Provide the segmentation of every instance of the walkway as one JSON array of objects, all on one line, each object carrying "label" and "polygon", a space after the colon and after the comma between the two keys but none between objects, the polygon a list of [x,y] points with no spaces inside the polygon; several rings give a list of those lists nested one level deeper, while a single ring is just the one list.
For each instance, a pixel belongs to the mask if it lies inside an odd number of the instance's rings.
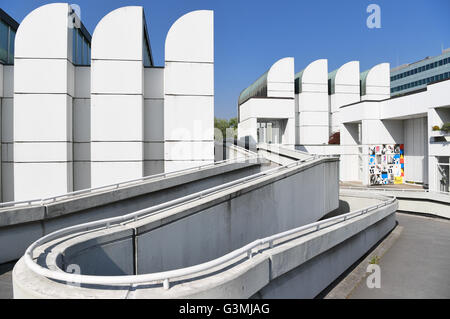
[{"label": "walkway", "polygon": [[0,264],[0,299],[9,299],[13,298],[12,277],[12,270],[15,264],[15,262],[10,262],[12,263]]},{"label": "walkway", "polygon": [[369,299],[376,298],[450,298],[450,221],[441,219],[397,213],[397,220],[404,228],[399,238],[380,260],[381,278],[381,288],[368,289],[365,277],[348,297],[356,299],[365,298]]}]

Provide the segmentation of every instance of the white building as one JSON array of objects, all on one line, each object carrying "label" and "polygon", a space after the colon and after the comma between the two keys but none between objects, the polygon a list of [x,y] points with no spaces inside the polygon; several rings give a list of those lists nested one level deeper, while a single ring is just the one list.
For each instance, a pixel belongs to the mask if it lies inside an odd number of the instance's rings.
[{"label": "white building", "polygon": [[283,144],[289,146],[294,147],[295,143],[295,112],[294,79],[294,59],[290,57],[278,60],[272,67],[250,86],[240,94],[238,102],[238,138],[240,139],[248,135],[251,143],[262,142]]},{"label": "white building", "polygon": [[165,49],[165,66],[154,66],[143,7],[134,6],[119,8],[106,15],[97,25],[91,37],[72,7],[64,3],[54,3],[37,8],[25,17],[18,27],[15,42],[14,63],[0,63],[0,95],[2,103],[2,166],[1,201],[8,201],[47,197],[87,188],[94,187],[213,162],[214,158],[213,126],[214,95],[213,11],[193,11],[178,19],[167,34]]},{"label": "white building", "polygon": [[[293,135],[291,131],[280,130],[282,138],[267,138],[268,126],[261,123],[269,122],[273,128],[277,122],[288,123],[293,109],[295,122],[295,149],[317,154],[340,155],[340,180],[345,181],[355,181],[366,185],[396,183],[416,183],[426,185],[432,190],[448,191],[450,146],[450,132],[432,130],[432,126],[440,127],[450,121],[450,82],[447,78],[441,81],[428,83],[426,88],[411,92],[403,96],[390,97],[390,68],[388,63],[381,63],[361,73],[359,69],[359,61],[352,61],[329,73],[327,69],[327,60],[321,59],[312,63],[295,75],[295,84],[289,81],[293,76],[293,67],[283,69],[285,86],[284,91],[289,92],[295,91],[295,105],[289,104],[289,100],[277,99],[270,95],[264,86],[266,81],[264,76],[242,92],[238,104],[239,122],[238,135],[241,140],[248,136],[250,141],[281,144],[292,148],[292,139],[284,138]],[[329,144],[329,139],[335,132],[339,132],[340,144]]]}]

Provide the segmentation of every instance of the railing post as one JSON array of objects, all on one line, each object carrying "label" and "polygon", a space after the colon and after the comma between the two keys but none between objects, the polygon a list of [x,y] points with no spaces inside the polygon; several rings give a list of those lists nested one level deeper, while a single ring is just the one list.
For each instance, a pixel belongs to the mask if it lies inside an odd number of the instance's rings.
[{"label": "railing post", "polygon": [[165,279],[163,282],[163,286],[165,290],[168,290],[170,287],[169,279]]},{"label": "railing post", "polygon": [[250,260],[252,257],[252,249],[249,249],[247,252],[247,256]]},{"label": "railing post", "polygon": [[269,243],[269,247],[270,249],[273,248],[273,240],[270,240]]}]

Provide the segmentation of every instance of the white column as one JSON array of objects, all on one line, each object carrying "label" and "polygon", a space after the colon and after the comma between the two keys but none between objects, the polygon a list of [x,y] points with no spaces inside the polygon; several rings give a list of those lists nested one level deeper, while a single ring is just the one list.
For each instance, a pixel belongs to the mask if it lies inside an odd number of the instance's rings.
[{"label": "white column", "polygon": [[360,101],[360,82],[359,61],[352,61],[345,64],[338,69],[330,73],[329,77],[331,84],[330,109],[331,113],[331,133],[338,131],[341,120],[339,114],[340,107]]},{"label": "white column", "polygon": [[298,127],[297,127],[299,139],[297,140],[297,144],[327,144],[329,139],[329,117],[328,94],[328,66],[326,58],[314,61],[310,64],[300,73],[296,77],[296,92],[298,92],[297,103],[297,107]]},{"label": "white column", "polygon": [[146,176],[153,175],[164,172],[164,88],[164,68],[158,67],[146,67],[144,70],[145,85],[144,94],[144,175]]},{"label": "white column", "polygon": [[286,118],[284,133],[282,136],[282,143],[284,146],[294,148],[295,142],[295,104],[294,69],[294,57],[285,57],[274,63],[269,70],[267,76],[267,98],[276,98],[279,100],[272,100],[271,103],[273,110],[279,110],[284,109],[284,114],[283,118]]},{"label": "white column", "polygon": [[43,197],[64,193],[72,191],[72,107],[74,67],[71,61],[71,50],[70,35],[72,31],[69,23],[70,9],[68,4],[57,3],[42,6],[32,12],[23,20],[18,29],[15,42],[14,89],[14,106],[13,110],[14,124],[13,134],[14,153],[13,158],[14,200],[19,200]]},{"label": "white column", "polygon": [[390,63],[381,63],[362,73],[361,74],[361,100],[382,100],[390,98]]},{"label": "white column", "polygon": [[14,201],[14,182],[13,175],[14,177],[13,162],[13,101],[14,91],[13,87],[14,77],[14,67],[11,65],[3,65],[3,95],[1,103],[1,167],[2,201]]},{"label": "white column", "polygon": [[214,162],[214,48],[213,25],[213,11],[201,10],[188,13],[177,20],[170,29],[167,35],[165,45],[164,96],[164,135],[165,143],[164,147],[165,171],[168,172]]},{"label": "white column", "polygon": [[73,101],[73,138],[74,142],[73,146],[74,168],[74,190],[79,190],[89,188],[91,187],[91,161],[91,151],[90,147],[91,133],[91,123],[90,119],[91,115],[91,105],[90,82],[91,73],[90,66],[75,66],[75,95]]},{"label": "white column", "polygon": [[143,11],[142,7],[133,6],[116,9],[107,15],[98,23],[92,37],[91,80],[91,187],[119,182],[144,176],[143,175],[143,42],[144,36]]}]

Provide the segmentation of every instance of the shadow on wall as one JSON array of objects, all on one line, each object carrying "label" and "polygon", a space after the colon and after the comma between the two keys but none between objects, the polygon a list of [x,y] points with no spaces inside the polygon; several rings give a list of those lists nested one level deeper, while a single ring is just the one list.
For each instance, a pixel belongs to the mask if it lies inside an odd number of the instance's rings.
[{"label": "shadow on wall", "polygon": [[323,220],[329,218],[347,213],[351,212],[350,211],[350,206],[348,202],[343,200],[339,200],[339,207],[326,215],[322,218],[319,220]]}]

